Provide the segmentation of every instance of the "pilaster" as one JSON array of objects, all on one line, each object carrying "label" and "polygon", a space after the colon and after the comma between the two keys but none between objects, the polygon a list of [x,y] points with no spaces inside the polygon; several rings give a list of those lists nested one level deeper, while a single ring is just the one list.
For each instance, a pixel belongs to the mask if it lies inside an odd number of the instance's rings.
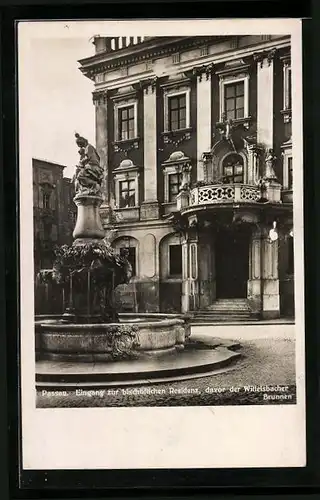
[{"label": "pilaster", "polygon": [[261,266],[262,250],[262,245],[263,237],[261,228],[256,228],[252,234],[250,247],[249,252],[249,275],[247,292],[247,296],[249,303],[251,311],[256,314],[260,313],[262,309],[262,270]]},{"label": "pilaster", "polygon": [[93,102],[95,106],[95,116],[96,124],[95,122],[96,138],[96,148],[100,158],[100,163],[104,170],[104,177],[102,185],[103,202],[100,209],[104,209],[109,206],[109,190],[108,186],[109,182],[108,175],[108,138],[107,115],[108,108],[107,99],[107,91],[100,91],[98,92],[93,92]]},{"label": "pilaster", "polygon": [[156,86],[156,80],[149,80],[141,84],[143,92],[144,126],[144,200],[141,206],[141,210],[140,215],[141,219],[159,219],[159,204],[157,198],[157,144],[156,111],[157,107]]},{"label": "pilaster", "polygon": [[271,241],[267,238],[264,238],[263,243],[263,254],[262,267],[263,279],[262,302],[262,316],[265,318],[276,318],[280,316],[280,306],[279,283],[278,267],[279,249],[279,240]]},{"label": "pilaster", "polygon": [[182,244],[182,274],[183,278],[182,285],[182,299],[181,308],[182,312],[193,311],[199,308],[199,271],[198,260],[199,256],[198,245],[198,235],[196,229],[190,229],[186,238]]},{"label": "pilaster", "polygon": [[273,109],[274,87],[274,66],[273,61],[275,54],[275,50],[270,50],[272,51],[254,54],[254,57],[257,63],[257,142],[264,145],[267,148],[273,148]]},{"label": "pilaster", "polygon": [[196,75],[197,83],[197,180],[205,180],[205,176],[203,158],[203,153],[211,150],[211,116],[212,112],[211,105],[212,107],[211,90],[211,75],[212,65],[204,66],[198,68],[194,68],[194,74]]}]

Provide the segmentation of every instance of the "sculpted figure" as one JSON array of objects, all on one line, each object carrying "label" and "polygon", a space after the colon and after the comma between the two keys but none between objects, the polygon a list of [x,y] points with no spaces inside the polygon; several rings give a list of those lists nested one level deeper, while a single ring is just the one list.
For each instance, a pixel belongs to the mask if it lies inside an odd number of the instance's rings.
[{"label": "sculpted figure", "polygon": [[100,158],[95,148],[87,140],[76,133],[76,142],[79,147],[79,152],[80,158],[79,163],[76,168],[76,172],[74,178],[76,194],[86,194],[101,195],[101,187],[103,179],[103,169],[100,164]]},{"label": "sculpted figure", "polygon": [[190,190],[191,178],[191,172],[192,168],[191,164],[187,163],[188,164],[183,165],[182,170],[182,178],[181,182],[180,191],[187,191],[189,188]]},{"label": "sculpted figure", "polygon": [[265,165],[266,167],[265,175],[265,179],[270,180],[276,180],[276,175],[274,169],[274,163],[276,159],[276,157],[272,149],[268,149],[266,153]]}]

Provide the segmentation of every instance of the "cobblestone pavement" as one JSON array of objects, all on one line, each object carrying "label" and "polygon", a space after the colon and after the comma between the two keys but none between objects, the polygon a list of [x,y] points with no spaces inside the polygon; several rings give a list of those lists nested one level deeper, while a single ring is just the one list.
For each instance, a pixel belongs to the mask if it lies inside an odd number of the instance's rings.
[{"label": "cobblestone pavement", "polygon": [[[92,395],[79,387],[78,395],[74,389],[66,392],[61,392],[56,395],[44,395],[40,389],[37,395],[37,407],[45,408],[56,407],[98,407],[121,406],[182,406],[215,405],[295,403],[295,355],[294,340],[283,338],[275,339],[269,338],[241,341],[242,347],[240,351],[242,356],[228,371],[204,377],[169,383],[150,384],[146,386],[124,387],[117,390],[105,388]],[[264,390],[243,391],[243,386],[247,385],[254,386],[273,386],[280,385],[287,386],[285,393],[288,397],[276,401],[263,395]],[[276,392],[267,392],[273,397]],[[234,389],[230,392],[230,388],[241,388],[240,390]]]}]

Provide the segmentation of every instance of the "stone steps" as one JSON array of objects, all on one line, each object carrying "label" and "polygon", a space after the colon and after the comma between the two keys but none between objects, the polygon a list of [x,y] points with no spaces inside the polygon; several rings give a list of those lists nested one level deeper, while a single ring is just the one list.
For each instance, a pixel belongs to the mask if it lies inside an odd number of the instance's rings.
[{"label": "stone steps", "polygon": [[253,321],[257,320],[256,316],[252,314],[246,299],[218,299],[215,303],[202,310],[195,311],[193,317],[195,322],[208,322],[212,323],[219,322],[230,322]]}]

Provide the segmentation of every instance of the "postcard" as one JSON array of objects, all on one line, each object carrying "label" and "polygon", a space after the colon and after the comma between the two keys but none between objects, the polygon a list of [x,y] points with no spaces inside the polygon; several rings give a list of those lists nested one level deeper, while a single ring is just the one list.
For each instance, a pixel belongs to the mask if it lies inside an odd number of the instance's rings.
[{"label": "postcard", "polygon": [[19,21],[18,26],[18,92],[19,122],[21,323],[20,327],[23,469],[85,469],[303,467],[306,463],[305,414],[304,287],[302,101],[302,51],[301,20],[292,19],[169,20],[116,21]]}]

